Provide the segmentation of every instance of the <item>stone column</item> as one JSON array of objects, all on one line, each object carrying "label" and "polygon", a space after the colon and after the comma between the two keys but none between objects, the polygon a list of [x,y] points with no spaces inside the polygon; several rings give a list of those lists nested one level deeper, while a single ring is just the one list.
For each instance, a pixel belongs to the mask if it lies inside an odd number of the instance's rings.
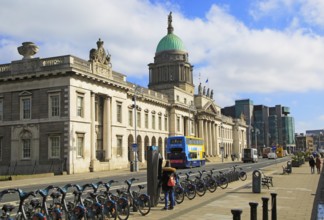
[{"label": "stone column", "polygon": [[198,128],[199,132],[198,137],[203,138],[204,138],[203,133],[203,121],[204,120],[200,119],[198,121]]},{"label": "stone column", "polygon": [[208,131],[207,127],[208,129],[208,125],[206,120],[203,121],[204,127],[204,134],[203,132],[204,136],[205,143],[206,147],[205,145],[206,151],[206,155],[210,156],[208,155],[210,154],[209,147],[209,142]]},{"label": "stone column", "polygon": [[96,139],[95,122],[95,113],[96,115],[95,108],[95,93],[91,93],[91,161],[96,160]]},{"label": "stone column", "polygon": [[216,141],[215,126],[215,123],[213,122],[211,122],[211,130],[212,146],[212,154],[215,158],[216,154],[216,150],[217,148]]},{"label": "stone column", "polygon": [[213,156],[213,146],[212,142],[213,138],[212,134],[212,130],[211,125],[212,127],[212,122],[210,121],[208,121],[208,134],[209,150],[209,156]]},{"label": "stone column", "polygon": [[111,139],[112,141],[111,130],[111,99],[110,97],[106,97],[104,100],[103,117],[103,146],[105,153],[105,159],[106,161],[111,159]]}]

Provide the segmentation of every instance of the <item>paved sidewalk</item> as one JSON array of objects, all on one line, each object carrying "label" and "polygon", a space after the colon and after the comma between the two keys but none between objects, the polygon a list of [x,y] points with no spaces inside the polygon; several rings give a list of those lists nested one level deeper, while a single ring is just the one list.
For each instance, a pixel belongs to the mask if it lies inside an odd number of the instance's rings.
[{"label": "paved sidewalk", "polygon": [[[146,216],[142,216],[138,213],[131,213],[130,219],[152,220],[163,219],[199,219],[206,220],[210,219],[217,220],[226,220],[233,219],[230,209],[242,209],[243,212],[241,216],[242,220],[250,219],[250,209],[249,202],[258,202],[258,219],[262,219],[262,197],[269,197],[269,210],[271,207],[271,197],[270,193],[277,193],[277,219],[292,220],[314,220],[318,218],[311,218],[314,201],[318,185],[319,181],[321,175],[310,173],[310,169],[307,162],[300,167],[293,167],[291,175],[282,175],[282,165],[286,165],[286,163],[279,163],[262,169],[264,174],[273,176],[274,187],[267,188],[262,186],[261,193],[252,193],[252,173],[248,173],[248,177],[246,181],[237,181],[229,184],[228,188],[224,190],[219,188],[213,193],[208,192],[202,197],[197,196],[194,200],[185,199],[183,203],[176,206],[174,210],[162,211],[163,204],[159,204],[157,207],[153,207],[150,213]],[[0,190],[7,188],[17,187],[35,183],[42,184],[50,183],[52,179],[69,182],[76,180],[98,179],[112,175],[129,175],[129,170],[117,170],[115,171],[90,173],[50,177],[25,180],[20,180],[0,182]],[[271,211],[269,211],[269,219],[271,219]],[[140,172],[146,172],[146,170],[140,170]],[[323,191],[318,191],[318,194]]]},{"label": "paved sidewalk", "polygon": [[[293,167],[291,175],[282,175],[282,166],[287,163],[280,163],[282,164],[273,165],[262,170],[264,174],[273,176],[274,186],[269,189],[263,186],[260,193],[252,193],[252,173],[249,173],[247,181],[237,181],[229,184],[228,188],[224,190],[218,189],[213,193],[208,192],[202,197],[198,197],[193,200],[186,199],[183,203],[176,206],[174,210],[170,210],[166,211],[162,210],[164,204],[160,204],[156,207],[153,207],[151,213],[147,216],[141,216],[137,212],[131,215],[130,219],[146,219],[155,220],[179,219],[224,220],[228,220],[233,219],[230,209],[242,209],[243,212],[241,216],[242,220],[250,219],[250,207],[249,202],[257,202],[258,206],[257,211],[258,219],[262,219],[262,197],[269,197],[269,209],[271,209],[271,197],[270,193],[277,193],[277,220],[310,220],[311,218],[314,199],[320,175],[316,174],[311,174],[308,164],[306,163],[300,167]],[[269,219],[271,219],[271,211],[268,212]]]}]

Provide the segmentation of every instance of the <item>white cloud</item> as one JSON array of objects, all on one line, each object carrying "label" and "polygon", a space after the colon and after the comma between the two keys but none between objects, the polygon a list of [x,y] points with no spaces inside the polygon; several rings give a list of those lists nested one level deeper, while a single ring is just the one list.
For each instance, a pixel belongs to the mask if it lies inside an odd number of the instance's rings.
[{"label": "white cloud", "polygon": [[[173,13],[173,25],[176,33],[184,42],[188,50],[190,62],[195,66],[194,75],[198,86],[198,73],[201,72],[201,82],[209,77],[209,86],[214,89],[215,99],[221,106],[231,105],[240,92],[270,93],[274,91],[293,91],[300,92],[315,89],[320,90],[324,88],[322,57],[324,57],[324,38],[315,34],[305,34],[304,30],[300,29],[300,20],[297,16],[288,31],[277,31],[269,29],[257,30],[250,29],[227,12],[230,10],[213,5],[207,13],[204,19],[188,19],[178,11],[178,5]],[[123,1],[117,0],[72,0],[68,1],[58,0],[54,1],[30,0],[27,5],[24,0],[5,0],[1,2],[0,15],[0,20],[9,22],[0,22],[0,28],[2,33],[0,45],[0,63],[10,62],[11,60],[20,59],[16,49],[24,41],[33,41],[41,47],[38,56],[47,57],[71,54],[87,60],[90,49],[96,47],[96,42],[99,37],[105,42],[105,47],[112,56],[113,69],[126,75],[141,78],[149,76],[147,64],[153,61],[155,50],[159,41],[167,32],[167,16],[170,10],[162,5],[152,4],[148,1],[132,0]],[[269,13],[278,9],[281,3],[292,9],[293,0],[269,0],[260,2],[259,8],[262,13]]]},{"label": "white cloud", "polygon": [[323,29],[324,27],[324,1],[320,0],[304,0],[302,4],[301,13],[307,22],[310,24],[321,26]]}]

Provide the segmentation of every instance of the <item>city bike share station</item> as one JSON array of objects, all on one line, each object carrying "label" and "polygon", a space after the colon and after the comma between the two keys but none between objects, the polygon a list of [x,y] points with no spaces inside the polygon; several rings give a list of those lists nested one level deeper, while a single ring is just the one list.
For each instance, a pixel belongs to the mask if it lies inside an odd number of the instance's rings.
[{"label": "city bike share station", "polygon": [[161,155],[158,150],[158,146],[148,146],[147,153],[147,190],[148,194],[150,197],[151,207],[156,207],[159,201],[159,197],[161,192],[161,187],[159,183],[161,178],[162,169],[162,165],[163,159]]}]

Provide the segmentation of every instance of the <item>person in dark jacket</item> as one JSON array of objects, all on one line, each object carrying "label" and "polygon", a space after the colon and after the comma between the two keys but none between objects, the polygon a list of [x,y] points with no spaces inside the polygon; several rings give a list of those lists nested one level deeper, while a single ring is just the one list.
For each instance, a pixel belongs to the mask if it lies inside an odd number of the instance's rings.
[{"label": "person in dark jacket", "polygon": [[309,165],[311,169],[311,174],[314,174],[315,162],[313,155],[311,155],[309,159]]},{"label": "person in dark jacket", "polygon": [[[161,179],[162,185],[162,191],[164,192],[165,198],[165,205],[163,209],[166,210],[170,209],[171,210],[173,209],[175,204],[174,191],[174,187],[168,185],[168,182],[171,176],[173,176],[175,180],[176,178],[176,173],[175,175],[176,169],[171,167],[170,162],[171,161],[166,161],[166,163],[164,167],[162,169],[162,175]],[[168,207],[169,199],[170,200],[170,204]]]}]

